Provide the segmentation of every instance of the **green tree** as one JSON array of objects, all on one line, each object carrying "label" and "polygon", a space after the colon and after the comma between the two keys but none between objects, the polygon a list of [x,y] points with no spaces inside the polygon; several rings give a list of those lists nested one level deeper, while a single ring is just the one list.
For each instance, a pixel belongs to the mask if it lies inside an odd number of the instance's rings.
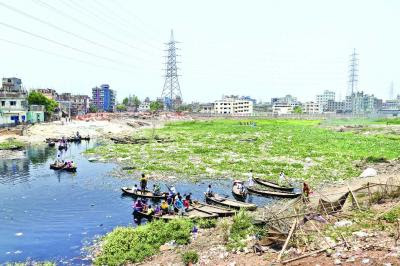
[{"label": "green tree", "polygon": [[89,106],[89,113],[96,113],[98,110],[97,106],[92,104]]},{"label": "green tree", "polygon": [[127,111],[127,107],[123,104],[119,104],[116,106],[116,110],[119,112],[122,112]]},{"label": "green tree", "polygon": [[152,112],[156,112],[163,109],[163,107],[164,107],[162,103],[158,101],[154,101],[156,102],[151,102],[150,105],[150,109]]},{"label": "green tree", "polygon": [[129,101],[128,97],[125,97],[122,102],[123,105],[128,106],[129,102]]},{"label": "green tree", "polygon": [[50,99],[45,96],[41,93],[39,92],[33,91],[29,93],[28,97],[28,101],[29,105],[44,105],[45,107],[45,111],[48,115],[49,114],[53,113],[58,106],[58,103],[52,99]]},{"label": "green tree", "polygon": [[132,104],[135,108],[137,110],[139,106],[141,103],[141,102],[137,96],[133,96],[132,100]]},{"label": "green tree", "polygon": [[301,107],[299,106],[295,106],[293,110],[294,113],[297,114],[302,114],[302,112],[303,112]]}]

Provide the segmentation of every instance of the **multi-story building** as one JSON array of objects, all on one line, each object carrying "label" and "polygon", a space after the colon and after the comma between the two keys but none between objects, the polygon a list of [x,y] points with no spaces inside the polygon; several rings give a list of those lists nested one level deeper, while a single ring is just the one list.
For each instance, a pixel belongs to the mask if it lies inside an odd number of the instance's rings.
[{"label": "multi-story building", "polygon": [[249,100],[244,100],[238,99],[235,97],[233,98],[229,97],[225,97],[221,100],[215,101],[214,104],[214,113],[219,114],[243,115],[249,115],[253,113],[253,102]]},{"label": "multi-story building", "polygon": [[0,124],[16,124],[27,121],[28,102],[27,101],[27,91],[22,87],[22,83],[21,79],[16,78],[2,78],[2,86],[0,90]]},{"label": "multi-story building", "polygon": [[322,108],[324,112],[325,110],[329,100],[334,101],[335,101],[335,92],[333,91],[325,90],[322,94],[318,95],[316,95],[316,101]]},{"label": "multi-story building", "polygon": [[113,90],[109,88],[111,87],[107,84],[104,84],[99,87],[96,87],[92,89],[92,101],[91,103],[96,106],[99,111],[107,111],[109,112],[114,111],[115,107],[116,92]]},{"label": "multi-story building", "polygon": [[70,116],[84,115],[84,114],[88,113],[89,109],[90,97],[87,95],[73,95],[70,93],[63,93],[58,95],[57,100],[59,103],[62,111]]},{"label": "multi-story building", "polygon": [[303,105],[303,113],[310,114],[318,114],[322,113],[322,106],[318,103],[314,102],[310,101],[312,102],[305,102]]},{"label": "multi-story building", "polygon": [[283,103],[275,102],[272,106],[272,110],[273,114],[280,115],[289,114],[293,113],[294,107],[297,106],[293,104]]},{"label": "multi-story building", "polygon": [[326,104],[324,109],[323,110],[324,112],[328,112],[343,113],[345,110],[345,101],[340,101],[328,100],[327,104]]},{"label": "multi-story building", "polygon": [[354,114],[359,114],[374,113],[381,109],[382,105],[382,100],[375,97],[372,93],[372,95],[365,94],[362,90],[361,92],[356,92],[349,96],[346,96],[345,109],[346,112],[351,112]]},{"label": "multi-story building", "polygon": [[286,96],[278,98],[271,98],[271,104],[274,105],[276,103],[284,103],[296,106],[299,105],[300,105],[300,103],[297,99],[297,97],[293,97],[292,95],[286,95]]}]

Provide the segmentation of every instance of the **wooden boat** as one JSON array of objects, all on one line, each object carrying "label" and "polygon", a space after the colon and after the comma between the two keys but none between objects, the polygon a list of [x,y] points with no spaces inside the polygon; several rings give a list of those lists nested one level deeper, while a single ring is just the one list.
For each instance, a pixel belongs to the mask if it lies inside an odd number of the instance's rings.
[{"label": "wooden boat", "polygon": [[123,193],[134,197],[150,198],[155,199],[164,199],[167,197],[168,193],[164,192],[161,193],[161,195],[154,195],[154,193],[148,190],[145,190],[143,194],[139,189],[137,192],[135,192],[131,189],[133,188],[126,187],[122,187],[121,189]]},{"label": "wooden boat", "polygon": [[191,205],[192,208],[199,210],[217,214],[220,217],[225,217],[234,215],[236,212],[237,211],[227,209],[220,207],[196,201],[194,201]]},{"label": "wooden boat", "polygon": [[50,164],[50,169],[57,170],[62,170],[70,172],[76,172],[77,168],[76,166],[71,167],[67,167],[64,165],[63,164],[59,165],[52,163],[54,164]]},{"label": "wooden boat", "polygon": [[188,210],[183,214],[185,215],[181,215],[175,214],[176,215],[167,214],[160,216],[153,216],[153,218],[166,220],[170,220],[182,218],[195,219],[207,219],[218,218],[218,214],[206,211],[193,208]]},{"label": "wooden boat", "polygon": [[293,191],[294,187],[290,187],[282,186],[276,183],[270,181],[259,179],[261,178],[253,178],[253,179],[256,183],[261,185],[264,186],[275,189],[283,191]]},{"label": "wooden boat", "polygon": [[244,186],[244,182],[243,181],[239,181],[237,180],[233,182],[232,189],[232,194],[237,198],[242,200],[246,198],[247,196],[247,192],[245,191],[242,192],[238,187],[237,185],[238,183],[242,185],[243,186]]},{"label": "wooden boat", "polygon": [[155,215],[150,215],[144,212],[141,212],[134,210],[132,214],[133,214],[135,218],[144,218],[148,220],[149,221],[153,220],[154,216]]},{"label": "wooden boat", "polygon": [[49,142],[48,145],[50,147],[54,147],[55,146],[55,142]]},{"label": "wooden boat", "polygon": [[274,191],[264,190],[258,189],[254,187],[248,187],[247,189],[250,193],[254,193],[263,196],[275,197],[288,198],[295,198],[300,196],[301,194],[302,193],[297,193],[278,191]]},{"label": "wooden boat", "polygon": [[209,201],[210,203],[219,205],[232,209],[241,209],[241,208],[252,211],[253,209],[254,211],[257,207],[255,204],[247,203],[230,199],[228,198],[224,198],[216,194],[215,194],[211,196],[206,193],[204,193],[205,195],[206,201]]}]

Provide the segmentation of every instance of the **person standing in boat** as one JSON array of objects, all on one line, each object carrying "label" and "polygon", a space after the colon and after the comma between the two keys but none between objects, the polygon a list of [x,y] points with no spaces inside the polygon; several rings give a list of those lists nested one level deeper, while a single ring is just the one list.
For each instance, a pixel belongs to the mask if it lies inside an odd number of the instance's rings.
[{"label": "person standing in boat", "polygon": [[141,190],[142,194],[144,194],[146,190],[147,184],[147,178],[146,178],[144,173],[142,173],[140,183]]},{"label": "person standing in boat", "polygon": [[214,193],[212,191],[211,184],[209,184],[209,185],[206,192],[207,196],[211,196],[209,197],[213,196]]},{"label": "person standing in boat", "polygon": [[248,181],[248,187],[250,187],[254,186],[253,171],[254,170],[250,170]]}]

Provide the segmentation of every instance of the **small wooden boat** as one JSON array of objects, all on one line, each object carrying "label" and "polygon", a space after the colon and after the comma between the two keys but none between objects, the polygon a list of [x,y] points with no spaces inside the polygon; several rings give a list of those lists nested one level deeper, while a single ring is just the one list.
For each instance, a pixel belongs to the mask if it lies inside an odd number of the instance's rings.
[{"label": "small wooden boat", "polygon": [[132,188],[126,187],[122,187],[121,189],[123,193],[134,197],[150,198],[155,199],[165,199],[169,193],[163,192],[159,195],[154,195],[154,193],[148,190],[145,190],[143,194],[141,190],[139,190],[136,192],[133,191]]},{"label": "small wooden boat", "polygon": [[206,201],[208,201],[213,204],[222,205],[220,206],[226,207],[232,209],[241,209],[241,208],[252,211],[253,210],[254,210],[258,207],[254,204],[238,201],[227,198],[220,197],[219,195],[215,194],[211,196],[206,193],[204,193],[206,198]]},{"label": "small wooden boat", "polygon": [[292,187],[282,186],[276,183],[270,181],[259,179],[261,178],[253,178],[253,179],[256,183],[261,185],[264,186],[275,189],[283,191],[293,191],[294,188]]},{"label": "small wooden boat", "polygon": [[258,189],[254,187],[248,187],[247,189],[250,193],[254,193],[263,196],[273,197],[290,198],[295,198],[300,196],[301,194],[302,193],[297,193],[278,191],[273,191]]},{"label": "small wooden boat", "polygon": [[232,189],[232,194],[237,198],[241,200],[243,200],[247,197],[247,193],[246,190],[241,191],[241,190],[242,189],[238,188],[238,184],[242,184],[240,185],[244,187],[244,182],[242,181],[236,180],[233,182]]},{"label": "small wooden boat", "polygon": [[160,216],[153,216],[153,218],[166,220],[170,220],[182,218],[195,219],[207,219],[218,218],[218,214],[206,211],[193,208],[188,210],[182,215],[174,214],[175,215],[167,214]]},{"label": "small wooden boat", "polygon": [[135,218],[144,218],[148,220],[149,221],[153,220],[154,216],[155,215],[144,213],[146,212],[142,212],[134,210],[132,214],[133,214]]},{"label": "small wooden boat", "polygon": [[67,167],[66,165],[62,164],[56,164],[52,163],[54,164],[50,164],[50,169],[57,170],[62,170],[70,172],[76,172],[77,168],[76,166]]},{"label": "small wooden boat", "polygon": [[234,215],[236,212],[237,211],[227,209],[220,207],[196,201],[194,201],[191,205],[192,208],[199,210],[217,214],[220,217],[226,217]]},{"label": "small wooden boat", "polygon": [[55,146],[55,142],[49,142],[48,145],[50,147],[54,147]]}]

